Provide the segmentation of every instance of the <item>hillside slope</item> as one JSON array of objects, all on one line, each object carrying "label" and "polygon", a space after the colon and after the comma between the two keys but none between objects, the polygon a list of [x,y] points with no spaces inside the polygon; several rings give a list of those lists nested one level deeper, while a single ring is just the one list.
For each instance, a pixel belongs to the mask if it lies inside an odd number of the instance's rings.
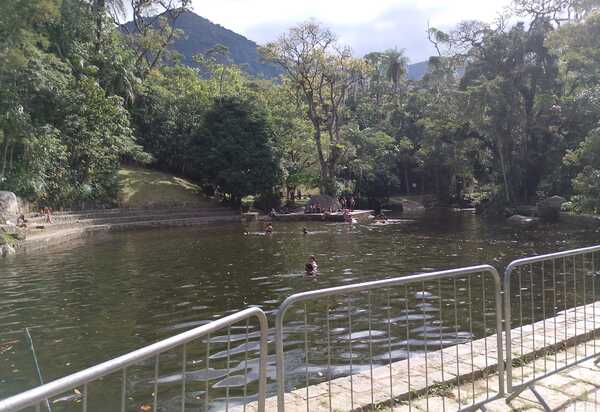
[{"label": "hillside slope", "polygon": [[[193,59],[194,55],[206,52],[218,44],[222,44],[228,48],[234,63],[241,66],[249,74],[257,77],[270,79],[278,76],[282,72],[279,68],[272,64],[262,61],[257,49],[258,45],[254,42],[240,35],[190,11],[184,11],[175,22],[175,27],[183,31],[184,35],[179,38],[169,47],[181,54],[183,64],[194,67],[199,67]],[[128,31],[132,30],[132,22],[128,22]]]},{"label": "hillside slope", "polygon": [[168,174],[148,169],[131,167],[123,167],[119,172],[119,180],[121,188],[119,203],[122,207],[131,208],[154,206],[187,206],[210,207],[219,207],[218,203],[205,197],[201,191],[200,187],[184,179]]}]

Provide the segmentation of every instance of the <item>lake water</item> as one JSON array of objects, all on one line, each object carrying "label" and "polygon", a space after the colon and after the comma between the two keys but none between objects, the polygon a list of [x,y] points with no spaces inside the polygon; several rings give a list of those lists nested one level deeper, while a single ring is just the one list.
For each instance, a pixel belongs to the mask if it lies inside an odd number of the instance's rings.
[{"label": "lake water", "polygon": [[[260,306],[274,319],[273,312],[286,297],[296,292],[434,270],[488,263],[502,271],[507,263],[515,258],[594,244],[599,237],[596,233],[554,225],[542,226],[535,230],[525,230],[487,222],[470,213],[431,212],[413,216],[404,215],[389,225],[360,224],[276,223],[271,237],[262,236],[259,224],[231,224],[200,227],[103,234],[0,261],[0,399],[38,385],[38,379],[24,329],[29,327],[45,381],[52,380],[252,305]],[[387,343],[376,348],[376,356],[385,361],[392,350],[394,360],[405,357],[407,336],[394,335],[394,341],[384,339],[389,334],[383,318],[374,320],[373,337]],[[355,370],[359,368],[367,350],[359,322],[353,330],[362,334],[349,339],[357,344],[350,351],[339,349],[333,354],[338,376],[348,372],[345,366],[352,359]],[[403,290],[409,299],[393,296],[392,308],[406,307],[403,313],[425,313],[424,306],[438,307],[419,301],[418,289]],[[143,367],[141,372],[132,372],[130,387],[136,387],[143,395],[129,399],[131,410],[137,410],[152,391],[151,381],[144,377]],[[422,338],[437,337],[430,345],[439,344],[444,335],[440,324],[428,324],[426,315],[406,318],[422,329]],[[177,381],[176,355],[161,361],[161,382]],[[173,410],[178,401],[175,389],[161,391],[160,410]],[[311,253],[316,256],[320,271],[319,278],[306,278],[303,266]],[[463,324],[457,337],[479,336],[492,330],[477,323],[473,329]],[[119,402],[108,396],[117,386],[106,381],[104,391],[107,401],[98,410],[117,410]],[[291,331],[286,344],[290,359],[302,359],[302,354],[294,355],[302,346]],[[206,378],[201,375],[202,364],[189,389],[200,399]],[[316,347],[309,363],[316,369],[323,368],[324,354]],[[289,385],[300,385],[305,377],[301,369],[296,375],[290,363]],[[341,338],[336,341],[346,349],[345,330],[341,325],[330,325]],[[58,411],[78,407],[70,401],[54,405]],[[269,368],[269,391],[274,389],[274,368]],[[290,315],[290,328],[299,324],[295,312]],[[316,319],[310,333],[323,333]],[[374,295],[379,309],[391,309]],[[223,380],[217,374],[209,378],[211,385]],[[217,356],[213,368],[224,368],[222,360]],[[192,398],[191,410],[202,410],[202,401],[195,405]],[[330,313],[349,309],[340,303]],[[422,350],[423,343],[413,342],[413,350]],[[484,284],[473,287],[477,295]],[[303,226],[307,227],[309,235],[302,235]],[[213,350],[223,343],[216,339]],[[219,409],[218,398],[211,406]]]}]

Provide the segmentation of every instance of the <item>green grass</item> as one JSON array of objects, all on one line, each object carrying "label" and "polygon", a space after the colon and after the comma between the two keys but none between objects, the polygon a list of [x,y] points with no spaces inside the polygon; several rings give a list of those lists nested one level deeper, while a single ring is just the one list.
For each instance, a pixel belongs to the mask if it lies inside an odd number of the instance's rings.
[{"label": "green grass", "polygon": [[122,168],[119,172],[119,177],[121,189],[119,199],[121,207],[172,206],[216,207],[219,204],[203,195],[199,186],[185,179],[168,174],[152,170],[127,166]]}]

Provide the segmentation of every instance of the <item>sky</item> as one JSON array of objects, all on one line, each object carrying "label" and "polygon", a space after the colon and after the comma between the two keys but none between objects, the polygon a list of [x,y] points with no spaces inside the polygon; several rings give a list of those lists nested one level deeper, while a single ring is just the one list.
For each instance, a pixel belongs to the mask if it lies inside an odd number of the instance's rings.
[{"label": "sky", "polygon": [[426,60],[434,52],[426,37],[427,24],[443,30],[448,29],[463,20],[475,20],[492,21],[498,13],[509,4],[511,0],[220,0],[216,1],[192,0],[192,8],[197,14],[238,33],[260,44],[275,40],[290,27],[308,19],[314,19],[336,32],[341,42],[351,46],[356,55],[363,55],[371,51],[380,51],[392,48],[405,49],[407,55],[412,63]]}]

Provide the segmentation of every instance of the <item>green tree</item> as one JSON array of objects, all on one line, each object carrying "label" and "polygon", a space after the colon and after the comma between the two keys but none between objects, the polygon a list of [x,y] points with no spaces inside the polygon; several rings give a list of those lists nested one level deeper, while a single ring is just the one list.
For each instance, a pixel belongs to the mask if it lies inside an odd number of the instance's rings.
[{"label": "green tree", "polygon": [[269,125],[266,113],[249,102],[232,97],[215,100],[212,108],[206,113],[204,126],[200,134],[195,135],[194,146],[196,166],[205,180],[219,189],[232,204],[239,205],[243,196],[270,193],[279,181],[278,164],[271,147]]},{"label": "green tree", "polygon": [[336,170],[346,143],[342,131],[346,119],[344,115],[348,94],[356,83],[362,79],[367,70],[366,61],[355,59],[352,55],[351,50],[338,44],[333,33],[314,22],[308,22],[292,28],[277,41],[261,49],[264,56],[282,67],[290,80],[299,91],[307,107],[308,117],[313,124],[315,145],[320,166],[321,182],[321,192],[332,195],[336,194]]}]

